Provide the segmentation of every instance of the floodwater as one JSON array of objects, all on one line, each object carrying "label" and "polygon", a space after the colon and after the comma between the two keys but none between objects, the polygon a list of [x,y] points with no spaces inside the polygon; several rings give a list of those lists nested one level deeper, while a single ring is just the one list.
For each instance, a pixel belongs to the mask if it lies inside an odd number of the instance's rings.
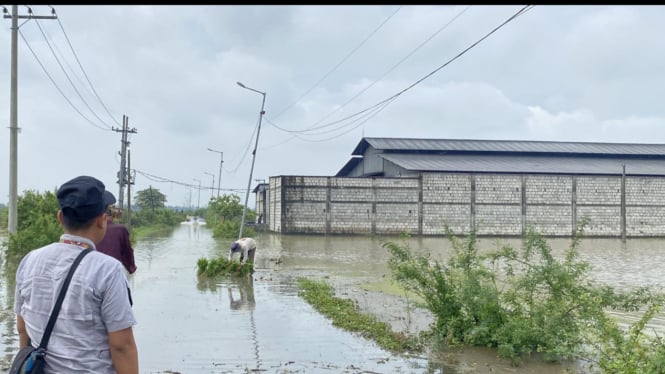
[{"label": "floodwater", "polygon": [[[496,357],[496,351],[472,348],[424,357],[404,357],[393,355],[370,341],[335,327],[298,296],[296,280],[300,276],[322,278],[334,284],[339,294],[355,299],[360,306],[390,321],[396,329],[416,331],[427,326],[427,311],[404,313],[407,304],[397,303],[394,294],[364,291],[361,285],[384,282],[390,277],[386,267],[387,252],[381,245],[381,239],[361,236],[306,236],[263,233],[256,237],[258,247],[254,275],[246,279],[226,278],[203,281],[196,276],[197,259],[228,255],[230,240],[215,240],[206,226],[181,225],[169,233],[139,241],[134,247],[138,271],[129,277],[138,323],[134,329],[142,373],[478,373],[583,373],[587,370],[582,363],[547,364],[533,359],[516,368]],[[645,285],[662,287],[665,283],[661,265],[665,259],[665,240],[631,239],[625,244],[613,239],[584,239],[580,247],[581,258],[592,263],[592,276],[599,282],[626,289]],[[4,354],[0,358],[0,369],[6,370],[18,344],[13,313],[13,274],[5,274],[0,280],[0,348]],[[451,252],[447,238],[408,238],[408,245],[415,250],[426,250],[443,259]],[[556,252],[562,253],[571,244],[569,239],[553,239],[547,241]],[[661,314],[649,326],[665,332],[665,321]],[[492,250],[498,240],[484,238],[479,244]],[[631,322],[637,315],[616,314],[622,321]],[[519,248],[519,240],[499,240]]]}]

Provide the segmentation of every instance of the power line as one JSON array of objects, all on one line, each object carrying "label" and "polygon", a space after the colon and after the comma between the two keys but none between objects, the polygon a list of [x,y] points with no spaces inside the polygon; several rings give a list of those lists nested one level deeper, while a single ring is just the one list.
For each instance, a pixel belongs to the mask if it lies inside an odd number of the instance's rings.
[{"label": "power line", "polygon": [[81,112],[71,101],[64,93],[48,72],[42,63],[39,59],[27,40],[21,31],[19,29],[19,34],[22,38],[26,45],[33,55],[49,79],[60,93],[75,111],[83,118],[91,124],[96,127],[100,129],[110,131],[110,128],[104,128],[95,123],[89,119],[84,115]]},{"label": "power line", "polygon": [[[198,184],[194,185],[190,183],[182,182],[174,180],[167,178],[161,177],[142,171],[136,169],[132,169],[137,173],[140,174],[150,181],[161,183],[170,183],[186,187],[193,188],[199,188]],[[222,190],[236,192],[246,192],[242,189],[222,188]],[[200,189],[212,189],[209,187],[201,186]]]},{"label": "power line", "polygon": [[38,20],[35,20],[36,23],[49,48],[67,79],[79,97],[94,116],[109,129],[112,128],[107,123],[103,121],[91,107],[83,97],[69,76],[66,70],[60,61],[52,46],[42,28]]},{"label": "power line", "polygon": [[247,145],[244,152],[243,151],[242,157],[236,166],[231,170],[224,168],[225,171],[232,174],[236,172],[242,164],[249,153],[251,149],[252,145],[252,140],[253,140],[256,133],[257,133],[259,120],[257,120],[257,121],[251,136]]},{"label": "power line", "polygon": [[[533,5],[527,5],[514,14],[505,21],[455,56],[434,70],[397,93],[369,107],[338,120],[316,127],[311,127],[304,131],[309,131],[323,128],[346,121],[363,114],[380,106],[387,103],[392,103],[397,98],[430,77],[462,56],[507,24],[534,7]],[[343,128],[344,126],[339,127]]]},{"label": "power line", "polygon": [[[344,103],[312,125],[314,126],[320,123],[345,107],[384,78],[386,76],[399,66],[441,32],[449,26],[469,9],[472,6],[468,6],[457,14],[419,45],[398,62],[379,77]],[[308,131],[320,129],[329,126],[322,126],[318,127],[311,127],[302,131]]]},{"label": "power line", "polygon": [[[337,135],[326,138],[316,140],[312,140],[300,137],[298,134],[295,134],[291,137],[282,142],[276,144],[265,148],[266,149],[270,149],[286,143],[296,138],[303,141],[308,142],[319,142],[328,141],[336,138],[346,134],[357,128],[365,123],[375,116],[379,114],[385,107],[395,99],[393,99],[375,108],[363,115],[363,117],[358,117],[352,121],[336,129],[322,132],[318,133],[321,134],[336,131],[344,127],[353,126],[356,122],[360,122],[360,123],[345,131]],[[266,119],[269,124],[276,126],[275,124]]]},{"label": "power line", "polygon": [[[312,125],[313,126],[321,122],[347,105],[381,80],[387,75],[404,62],[441,32],[449,26],[470,8],[472,6],[468,6],[451,19],[399,61],[377,79],[355,95],[341,106],[318,121]],[[298,134],[298,133],[307,136],[317,135],[337,130],[347,126],[346,124],[337,129],[316,133],[311,133],[307,134],[307,132],[321,128],[325,127],[324,126],[316,128],[312,127],[302,130],[291,130],[285,129],[266,119],[267,122],[281,131]],[[285,141],[272,146],[270,148],[283,144],[295,138],[305,141],[316,142],[323,140],[308,140],[295,135]],[[382,106],[379,110],[375,112],[362,122],[363,124],[383,110],[386,106]],[[340,136],[343,135],[358,127],[354,126],[351,130],[343,132]],[[326,138],[329,140],[333,138]],[[351,124],[355,122],[354,120]]]},{"label": "power line", "polygon": [[277,118],[296,104],[327,78],[329,75],[335,71],[345,62],[359,49],[391,19],[403,6],[400,6],[380,24],[362,41],[354,48],[339,62],[321,78],[312,86],[304,93],[297,99],[285,108],[277,113],[273,118],[273,120]]},{"label": "power line", "polygon": [[[78,64],[93,92],[102,106],[110,117],[111,117],[118,126],[122,126],[117,120],[111,113],[98,94],[94,86],[90,80],[78,57],[78,56],[60,20],[60,17],[58,16],[57,20],[63,33]],[[51,8],[55,15],[55,10],[52,6]]]},{"label": "power line", "polygon": [[92,91],[87,87],[85,83],[74,70],[69,62],[66,58],[64,54],[55,42],[55,39],[51,36],[46,28],[43,29],[49,39],[52,41],[54,49],[58,53],[60,57],[64,62],[70,72],[81,86],[83,86],[90,95],[93,95]]},{"label": "power line", "polygon": [[[374,108],[363,115],[365,117],[356,117],[353,121],[346,124],[335,129],[322,132],[318,133],[320,134],[327,133],[339,130],[345,127],[353,126],[347,130],[343,132],[330,137],[325,138],[321,139],[315,140],[306,139],[298,137],[301,140],[307,142],[322,142],[331,140],[342,136],[348,133],[361,126],[371,119],[377,115],[391,103],[397,98],[394,98]],[[356,125],[355,122],[360,122]]]}]

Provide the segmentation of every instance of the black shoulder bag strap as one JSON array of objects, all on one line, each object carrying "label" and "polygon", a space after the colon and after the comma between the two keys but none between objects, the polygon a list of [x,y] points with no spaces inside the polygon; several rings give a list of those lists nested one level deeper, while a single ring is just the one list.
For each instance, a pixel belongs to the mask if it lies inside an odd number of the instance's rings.
[{"label": "black shoulder bag strap", "polygon": [[47,345],[49,340],[60,310],[67,290],[74,273],[79,264],[85,255],[86,255],[93,250],[89,248],[81,251],[81,252],[74,261],[70,269],[64,282],[52,311],[50,317],[43,335],[42,339],[38,348],[46,350]]}]

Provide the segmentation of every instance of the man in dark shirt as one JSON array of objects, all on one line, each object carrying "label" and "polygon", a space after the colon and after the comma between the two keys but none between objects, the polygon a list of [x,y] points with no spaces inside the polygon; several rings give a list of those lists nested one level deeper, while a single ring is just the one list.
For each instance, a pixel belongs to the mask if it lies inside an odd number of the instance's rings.
[{"label": "man in dark shirt", "polygon": [[[113,257],[120,261],[128,272],[131,274],[135,272],[137,268],[135,264],[134,253],[130,240],[129,232],[124,225],[114,223],[113,219],[121,217],[122,211],[110,204],[107,216],[107,230],[104,239],[96,245],[96,249],[100,252],[104,253]],[[105,191],[108,194],[112,196],[111,192]],[[115,197],[113,197],[113,201],[115,205]]]}]

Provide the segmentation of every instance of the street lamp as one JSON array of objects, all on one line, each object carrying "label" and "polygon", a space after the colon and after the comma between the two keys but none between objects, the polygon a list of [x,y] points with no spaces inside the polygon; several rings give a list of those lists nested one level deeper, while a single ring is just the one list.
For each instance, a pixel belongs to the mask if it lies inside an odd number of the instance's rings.
[{"label": "street lamp", "polygon": [[210,151],[215,152],[220,154],[220,163],[218,180],[217,197],[219,197],[220,192],[221,176],[223,160],[223,152],[219,151],[210,148],[206,148]]},{"label": "street lamp", "polygon": [[212,177],[211,192],[211,199],[213,198],[214,186],[214,178],[215,178],[214,174],[206,172],[203,172],[206,174],[211,176]]},{"label": "street lamp", "polygon": [[253,152],[252,164],[248,181],[247,189],[245,197],[245,203],[243,208],[242,219],[240,225],[239,235],[239,239],[242,238],[243,231],[245,220],[247,207],[250,188],[255,160],[258,143],[259,139],[262,118],[265,113],[264,108],[266,96],[266,93],[246,86],[240,82],[236,82],[239,86],[248,90],[258,93],[262,95],[262,103],[259,117],[256,140]]},{"label": "street lamp", "polygon": [[199,185],[198,186],[198,194],[197,211],[197,215],[200,208],[200,192],[201,180],[196,178],[193,178],[194,181],[198,181]]}]

